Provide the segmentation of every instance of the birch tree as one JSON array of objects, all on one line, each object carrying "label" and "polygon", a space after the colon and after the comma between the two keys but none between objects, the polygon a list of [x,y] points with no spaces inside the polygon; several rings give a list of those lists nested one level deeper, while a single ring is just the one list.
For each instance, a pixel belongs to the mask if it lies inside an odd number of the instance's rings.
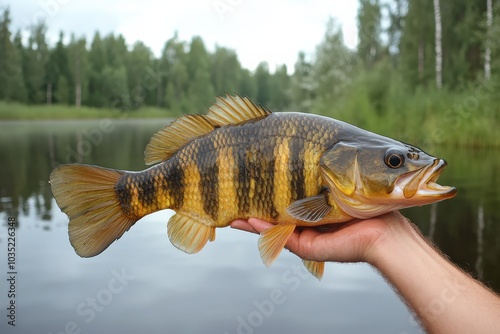
[{"label": "birch tree", "polygon": [[493,17],[492,0],[487,0],[487,36],[486,40],[485,59],[484,70],[485,74],[485,78],[487,81],[490,80],[491,74],[491,50],[490,46],[491,42],[491,29],[493,21]]},{"label": "birch tree", "polygon": [[442,32],[440,7],[439,0],[434,0],[434,5],[435,27],[435,63],[436,85],[439,90],[442,86]]}]

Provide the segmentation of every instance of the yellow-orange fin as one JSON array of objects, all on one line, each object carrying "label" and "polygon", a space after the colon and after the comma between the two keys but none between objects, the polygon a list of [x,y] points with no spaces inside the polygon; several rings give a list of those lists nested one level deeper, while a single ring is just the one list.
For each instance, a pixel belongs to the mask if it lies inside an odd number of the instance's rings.
[{"label": "yellow-orange fin", "polygon": [[286,210],[289,215],[297,219],[307,222],[315,222],[319,221],[325,217],[330,211],[331,207],[328,203],[327,199],[326,194],[320,194],[318,195],[304,198],[296,201],[291,204]]},{"label": "yellow-orange fin", "polygon": [[246,97],[225,95],[227,97],[217,97],[214,105],[210,107],[207,116],[211,122],[219,126],[232,125],[240,124],[252,120],[257,120],[265,117],[271,114],[271,111],[267,110],[260,106],[256,105]]},{"label": "yellow-orange fin", "polygon": [[69,235],[70,241],[77,254],[83,257],[91,257],[103,252],[113,241],[120,238],[136,221],[124,215],[114,189],[116,183],[123,172],[121,171],[94,166],[75,164],[57,166],[50,175],[50,183],[53,194],[59,207],[69,217]]},{"label": "yellow-orange fin", "polygon": [[215,227],[207,225],[183,214],[178,213],[171,217],[168,223],[167,230],[168,236],[173,245],[179,249],[189,254],[193,254],[199,252],[205,245],[209,241],[215,240]]},{"label": "yellow-orange fin", "polygon": [[149,165],[166,160],[185,144],[194,139],[210,132],[216,127],[209,121],[205,115],[184,115],[163,128],[153,135],[145,150],[145,163]]},{"label": "yellow-orange fin", "polygon": [[207,115],[185,115],[175,120],[171,123],[160,130],[152,137],[145,150],[145,162],[147,165],[167,160],[170,156],[179,150],[185,144],[212,131],[216,128],[228,125],[237,125],[252,120],[261,119],[272,113],[260,106],[257,106],[247,98],[226,95],[226,97],[218,97],[214,105],[210,107]]},{"label": "yellow-orange fin", "polygon": [[270,266],[277,258],[284,247],[287,241],[293,232],[295,228],[295,224],[279,224],[272,227],[262,232],[258,242],[258,246],[261,257],[263,261],[266,266]]},{"label": "yellow-orange fin", "polygon": [[321,280],[323,276],[325,263],[324,262],[320,262],[308,260],[303,260],[303,263],[306,269],[314,276],[319,280]]}]

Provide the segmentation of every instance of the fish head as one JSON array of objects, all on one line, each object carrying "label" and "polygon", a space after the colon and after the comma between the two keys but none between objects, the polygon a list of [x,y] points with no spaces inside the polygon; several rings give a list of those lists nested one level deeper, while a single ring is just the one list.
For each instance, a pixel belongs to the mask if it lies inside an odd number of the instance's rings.
[{"label": "fish head", "polygon": [[434,157],[413,146],[392,140],[379,140],[361,144],[357,143],[341,142],[336,144],[322,156],[320,163],[324,179],[338,206],[350,216],[358,218],[370,218],[388,212],[403,208],[428,204],[456,196],[457,191],[454,187],[438,185],[436,182],[446,164],[445,160]]}]

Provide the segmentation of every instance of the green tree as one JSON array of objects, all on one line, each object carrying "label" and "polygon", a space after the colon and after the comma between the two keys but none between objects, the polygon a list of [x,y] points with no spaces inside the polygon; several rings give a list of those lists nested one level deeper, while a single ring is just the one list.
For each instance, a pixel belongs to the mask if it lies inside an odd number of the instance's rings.
[{"label": "green tree", "polygon": [[116,37],[111,34],[102,39],[99,33],[96,33],[92,42],[89,54],[90,75],[89,78],[89,104],[98,107],[116,107],[123,110],[135,109],[137,106],[136,100],[132,99],[128,91],[128,85],[126,65],[125,59],[128,51],[127,50],[125,39],[120,35]]},{"label": "green tree", "polygon": [[186,96],[189,85],[189,74],[186,66],[187,60],[186,47],[185,42],[179,40],[177,32],[176,32],[173,37],[166,41],[162,54],[158,62],[158,66],[163,73],[168,73],[168,76],[160,83],[158,95],[158,105],[180,113],[185,105]]},{"label": "green tree", "polygon": [[[49,86],[52,92],[54,92],[53,97],[54,102],[63,102],[58,100],[58,97],[62,97],[65,99],[63,103],[68,104],[69,77],[70,75],[69,69],[68,54],[68,49],[63,43],[64,33],[61,31],[55,48],[49,51],[49,58],[46,67],[46,82]],[[64,86],[59,86],[58,84],[61,80]],[[52,101],[47,100],[47,103],[51,103]]]},{"label": "green tree", "polygon": [[[242,69],[240,76],[239,86],[240,88],[238,93],[243,96],[250,98],[252,100],[256,100],[257,96],[257,85],[251,72],[247,69]],[[230,93],[232,92],[227,92]]]},{"label": "green tree", "polygon": [[70,102],[70,96],[69,92],[70,90],[70,86],[67,77],[63,75],[60,75],[56,83],[56,89],[54,93],[54,100],[61,104],[68,105]]},{"label": "green tree", "polygon": [[273,95],[272,94],[271,100],[270,107],[276,110],[285,110],[290,107],[291,102],[290,91],[290,86],[291,82],[290,77],[287,72],[287,68],[285,64],[277,67],[271,79],[271,83]]},{"label": "green tree", "polygon": [[[107,50],[99,33],[100,32],[96,32],[92,41],[88,55],[89,67],[89,93],[88,104],[92,106],[101,107],[105,106],[107,98],[104,93],[103,81],[106,79],[103,75],[104,70],[108,63],[107,60]],[[112,69],[108,69],[109,72]]]},{"label": "green tree", "polygon": [[486,1],[470,1],[462,0],[458,1],[447,2],[441,1],[441,8],[443,36],[442,42],[443,52],[443,83],[452,88],[460,86],[476,79],[478,75],[482,74],[484,66],[483,48],[486,31],[486,27],[482,24],[486,15]]},{"label": "green tree", "polygon": [[404,26],[404,22],[407,11],[408,4],[408,0],[395,0],[386,3],[381,7],[386,9],[389,21],[389,25],[386,30],[388,39],[387,43],[388,51],[392,56],[395,61],[396,67],[399,63],[399,58],[401,38]]},{"label": "green tree", "polygon": [[74,35],[72,35],[68,47],[68,57],[70,82],[68,83],[71,87],[69,91],[70,92],[69,97],[70,101],[74,101],[74,105],[77,107],[87,103],[88,91],[89,64],[88,63],[88,53],[86,47],[86,39],[84,38],[76,39]]},{"label": "green tree", "polygon": [[142,42],[136,42],[131,50],[128,54],[126,64],[128,84],[128,91],[130,92],[131,98],[134,102],[134,107],[139,107],[148,100],[148,95],[156,95],[156,86],[150,86],[149,81],[145,85],[145,77],[152,74],[150,73],[154,67],[153,62],[153,55],[150,49]]},{"label": "green tree", "polygon": [[291,92],[291,107],[297,111],[310,112],[313,102],[315,98],[316,84],[313,72],[313,66],[312,62],[308,61],[304,52],[299,52],[297,60],[295,64],[295,70],[291,80],[290,88]]},{"label": "green tree", "polygon": [[131,100],[129,95],[127,93],[127,74],[124,66],[115,67],[107,65],[103,70],[101,78],[101,82],[102,96],[104,99],[102,106],[118,108],[125,111],[136,108],[135,101]]},{"label": "green tree", "polygon": [[0,20],[0,99],[22,101],[25,99],[24,86],[22,78],[22,71],[20,54],[11,40],[11,33],[9,29],[9,26],[11,22],[9,9],[5,9]]},{"label": "green tree", "polygon": [[12,92],[12,99],[16,101],[26,103],[28,102],[26,88],[24,83],[23,62],[25,50],[22,40],[22,36],[21,31],[18,30],[14,38],[13,43],[14,48],[16,55],[15,60],[11,62],[14,66],[13,75],[9,82],[9,86],[12,87],[11,94]]},{"label": "green tree", "polygon": [[196,36],[193,37],[189,47],[189,51],[186,58],[186,65],[190,79],[192,80],[195,78],[197,70],[207,70],[210,65],[210,58],[201,37]]},{"label": "green tree", "polygon": [[429,1],[420,2],[422,1],[408,0],[408,10],[404,22],[404,26],[401,38],[400,50],[401,68],[410,86],[414,87],[418,85],[427,85],[434,82],[435,74],[434,39],[435,27],[433,2]]},{"label": "green tree", "polygon": [[30,35],[28,39],[28,44],[23,55],[23,72],[24,82],[27,93],[27,99],[29,103],[46,103],[47,99],[48,87],[46,81],[46,67],[49,57],[49,50],[45,38],[47,27],[43,21],[30,27]]},{"label": "green tree", "polygon": [[435,9],[433,2],[425,1],[408,0],[408,9],[403,21],[400,48],[401,69],[412,87],[419,85],[426,86],[435,85],[436,79],[436,71],[442,71],[442,83],[452,89],[457,89],[473,81],[483,72],[484,64],[483,49],[486,31],[486,27],[483,23],[486,15],[486,1],[468,1],[464,0],[450,1],[439,1],[442,37],[441,49],[442,66],[437,66],[439,61],[436,57],[435,44],[436,38],[435,34],[436,30]]},{"label": "green tree", "polygon": [[105,59],[105,64],[112,67],[119,68],[126,65],[126,59],[128,51],[125,39],[121,34],[115,37],[113,34],[110,34],[104,38],[102,42],[105,53],[104,57]]},{"label": "green tree", "polygon": [[217,47],[213,55],[212,54],[211,69],[211,78],[214,89],[215,95],[221,95],[225,93],[230,93],[237,92],[241,94],[242,89],[241,84],[243,74],[240,62],[239,61],[235,52],[226,48],[221,47]]},{"label": "green tree", "polygon": [[338,25],[331,19],[328,23],[323,41],[317,46],[316,53],[316,60],[313,66],[313,72],[314,82],[316,83],[315,94],[319,101],[331,101],[341,96],[347,86],[351,83],[353,78],[356,73],[356,57],[353,51],[350,50],[344,45],[342,32]]},{"label": "green tree", "polygon": [[260,104],[263,106],[269,106],[272,98],[272,93],[271,89],[272,89],[271,77],[268,66],[267,62],[262,62],[258,64],[256,69],[254,78],[256,83],[257,89],[256,96],[256,100],[255,102]]},{"label": "green tree", "polygon": [[214,92],[213,87],[211,83],[210,76],[208,71],[204,71],[198,70],[195,75],[195,79],[191,81],[188,93],[189,107],[193,109],[184,111],[191,113],[202,113],[209,108],[214,99]]},{"label": "green tree", "polygon": [[381,6],[378,0],[360,0],[360,4],[358,12],[358,47],[357,45],[358,54],[362,61],[368,69],[373,68],[374,64],[380,59],[380,55],[382,51],[381,40],[381,35],[382,31],[381,24]]},{"label": "green tree", "polygon": [[494,41],[500,41],[500,20],[496,19],[500,16],[500,7],[497,1],[497,3],[493,5],[491,14],[493,18],[489,30],[484,31],[486,35],[485,40],[490,40],[489,47],[490,45],[491,69],[491,75],[493,79],[498,80],[498,76],[500,75],[500,44]]},{"label": "green tree", "polygon": [[203,112],[206,108],[210,106],[210,102],[213,100],[214,92],[210,75],[210,57],[201,38],[196,35],[191,42],[189,52],[186,58],[186,67],[189,77],[189,87],[187,93],[187,103],[185,112]]},{"label": "green tree", "polygon": [[107,60],[106,49],[102,40],[99,32],[96,32],[91,43],[89,52],[88,57],[91,68],[96,71],[102,71],[107,64]]}]

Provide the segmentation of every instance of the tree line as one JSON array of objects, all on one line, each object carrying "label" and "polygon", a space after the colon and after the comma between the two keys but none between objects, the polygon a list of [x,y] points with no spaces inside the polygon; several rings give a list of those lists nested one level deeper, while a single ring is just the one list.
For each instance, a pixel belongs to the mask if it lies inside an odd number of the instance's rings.
[{"label": "tree line", "polygon": [[11,16],[7,7],[0,18],[0,100],[13,101],[28,104],[64,104],[68,105],[115,108],[134,110],[144,105],[156,106],[169,109],[177,113],[200,112],[209,105],[215,96],[233,92],[250,97],[265,105],[280,109],[285,108],[290,102],[287,93],[290,76],[285,65],[278,66],[272,74],[268,64],[262,61],[253,73],[242,67],[234,50],[217,46],[214,52],[208,51],[201,37],[195,36],[189,42],[180,40],[176,34],[166,41],[160,57],[155,57],[150,48],[140,41],[129,48],[123,35],[110,34],[104,37],[97,31],[90,43],[83,37],[77,38],[72,33],[69,43],[65,43],[64,33],[60,32],[58,42],[53,46],[48,45],[46,38],[48,28],[45,22],[40,22],[30,27],[28,40],[23,40],[21,30],[13,34],[10,30]]},{"label": "tree line", "polygon": [[299,52],[293,73],[284,65],[279,66],[272,72],[264,61],[253,71],[243,68],[235,51],[218,45],[213,52],[208,51],[201,37],[193,37],[191,41],[181,41],[176,34],[167,40],[159,57],[155,57],[150,48],[140,41],[129,48],[123,35],[110,34],[104,37],[97,31],[90,42],[82,37],[71,36],[65,44],[65,33],[61,32],[56,45],[48,45],[46,38],[48,26],[42,21],[30,27],[27,40],[23,40],[21,32],[10,32],[10,9],[4,9],[0,21],[0,100],[13,101],[28,104],[63,104],[79,106],[110,107],[133,110],[145,105],[169,109],[175,113],[200,112],[208,106],[215,96],[235,92],[249,97],[262,105],[279,110],[290,109],[323,113],[328,108],[348,108],[355,91],[371,112],[383,116],[397,101],[397,96],[422,91],[433,93],[441,90],[459,92],[483,80],[495,81],[499,73],[499,51],[500,23],[492,18],[498,10],[490,0],[473,1],[465,0],[391,0],[360,0],[358,15],[358,44],[356,50],[349,49],[344,42],[341,28],[331,19],[327,25],[324,37],[314,52]]}]

